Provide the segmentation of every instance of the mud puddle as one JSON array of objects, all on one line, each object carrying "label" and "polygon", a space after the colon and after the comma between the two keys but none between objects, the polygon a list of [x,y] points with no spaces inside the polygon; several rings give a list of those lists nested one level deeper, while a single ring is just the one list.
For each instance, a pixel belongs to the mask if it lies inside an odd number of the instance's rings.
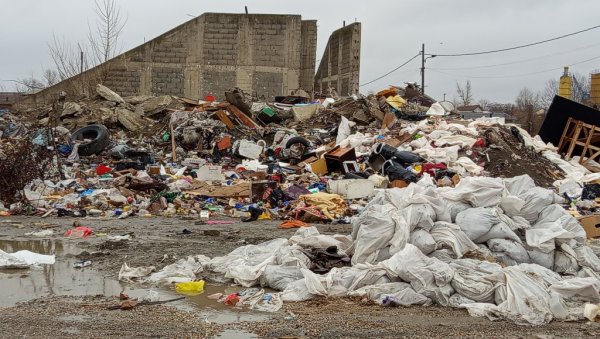
[{"label": "mud puddle", "polygon": [[[21,250],[28,250],[39,254],[56,255],[56,262],[52,265],[43,265],[26,269],[20,269],[0,270],[0,307],[8,307],[13,306],[17,303],[54,295],[67,296],[89,296],[102,295],[108,297],[118,297],[121,292],[132,298],[144,298],[150,293],[160,300],[174,299],[182,296],[169,287],[150,288],[122,283],[111,277],[105,277],[91,266],[77,269],[72,265],[80,260],[74,256],[82,251],[73,242],[50,239],[22,240],[0,240],[0,249],[9,253]],[[207,284],[203,293],[195,296],[188,296],[184,299],[169,304],[179,309],[192,312],[207,322],[222,324],[245,322],[264,321],[270,319],[271,314],[247,309],[237,309],[208,298],[210,294],[218,293],[229,294],[242,290],[242,287],[232,287]],[[223,333],[223,338],[236,338],[235,333]]]}]

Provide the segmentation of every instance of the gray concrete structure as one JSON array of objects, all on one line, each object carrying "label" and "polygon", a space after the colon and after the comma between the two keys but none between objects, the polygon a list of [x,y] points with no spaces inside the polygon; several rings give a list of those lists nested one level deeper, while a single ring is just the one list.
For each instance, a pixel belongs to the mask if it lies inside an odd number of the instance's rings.
[{"label": "gray concrete structure", "polygon": [[96,83],[102,83],[123,96],[138,95],[173,95],[197,99],[210,94],[223,100],[225,91],[233,87],[237,87],[271,101],[275,95],[287,94],[299,88],[311,93],[313,89],[316,54],[316,20],[302,20],[300,15],[241,14],[206,13],[102,64],[25,99],[29,103],[46,103],[57,99],[59,91],[66,91],[68,96],[74,99],[78,96],[92,94]]},{"label": "gray concrete structure", "polygon": [[338,94],[342,96],[347,96],[359,93],[360,54],[361,38],[361,23],[354,23],[335,31],[331,35],[329,39],[317,72],[315,76],[315,91],[320,92],[326,92],[330,88],[335,89]]}]

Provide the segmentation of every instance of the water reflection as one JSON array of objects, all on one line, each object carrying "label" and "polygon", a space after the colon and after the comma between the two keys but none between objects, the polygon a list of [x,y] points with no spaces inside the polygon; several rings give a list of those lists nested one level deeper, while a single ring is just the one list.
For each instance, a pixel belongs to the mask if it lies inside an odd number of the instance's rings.
[{"label": "water reflection", "polygon": [[54,265],[43,265],[23,270],[0,270],[0,306],[6,306],[13,305],[17,302],[29,300],[44,296],[55,295],[81,296],[88,295],[104,295],[108,296],[117,295],[125,288],[114,279],[107,278],[91,268],[75,269],[71,266],[78,259],[63,256],[67,254],[75,254],[81,251],[74,244],[50,239],[41,239],[39,240],[17,241],[0,240],[0,248],[6,252],[11,253],[22,250],[28,250],[32,252],[49,255],[56,254],[56,261]]}]

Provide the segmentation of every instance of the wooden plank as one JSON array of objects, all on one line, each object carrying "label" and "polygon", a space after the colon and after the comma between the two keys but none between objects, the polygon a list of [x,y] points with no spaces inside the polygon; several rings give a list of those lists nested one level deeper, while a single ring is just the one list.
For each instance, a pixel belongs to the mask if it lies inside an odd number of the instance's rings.
[{"label": "wooden plank", "polygon": [[235,106],[231,104],[227,106],[227,111],[228,111],[234,115],[246,126],[250,128],[255,129],[259,128],[260,126],[240,110]]},{"label": "wooden plank", "polygon": [[234,128],[234,125],[230,118],[228,117],[226,112],[222,110],[219,110],[215,112],[215,116],[226,125],[227,128],[230,129]]}]

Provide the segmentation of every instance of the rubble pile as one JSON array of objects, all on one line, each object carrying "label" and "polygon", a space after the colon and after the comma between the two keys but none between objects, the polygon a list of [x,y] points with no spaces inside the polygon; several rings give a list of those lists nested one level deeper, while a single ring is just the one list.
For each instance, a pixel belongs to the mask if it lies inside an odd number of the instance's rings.
[{"label": "rubble pile", "polygon": [[[555,147],[496,117],[467,121],[456,118],[447,105],[420,94],[416,86],[392,87],[366,97],[312,99],[300,92],[268,102],[253,99],[237,88],[226,93],[227,101],[195,100],[167,96],[123,98],[99,84],[96,98],[60,103],[38,113],[36,122],[17,119],[15,114],[2,118],[1,156],[14,156],[12,151],[49,154],[50,162],[42,162],[45,173],[31,172],[26,180],[12,186],[10,195],[2,191],[0,213],[115,218],[186,215],[207,222],[219,217],[232,217],[245,222],[270,219],[283,219],[282,228],[301,228],[289,239],[275,239],[262,244],[242,246],[224,257],[191,256],[152,274],[153,269],[123,265],[119,278],[157,284],[207,279],[250,287],[260,285],[279,290],[268,303],[259,291],[236,301],[261,300],[260,309],[275,311],[283,302],[325,297],[360,296],[386,306],[435,304],[468,309],[471,315],[510,319],[520,323],[543,324],[555,319],[582,319],[584,302],[600,302],[598,245],[574,216],[594,215],[599,176],[574,161],[562,160]],[[320,234],[312,223],[351,223],[352,234],[331,236]],[[20,150],[24,144],[36,151]]]}]

